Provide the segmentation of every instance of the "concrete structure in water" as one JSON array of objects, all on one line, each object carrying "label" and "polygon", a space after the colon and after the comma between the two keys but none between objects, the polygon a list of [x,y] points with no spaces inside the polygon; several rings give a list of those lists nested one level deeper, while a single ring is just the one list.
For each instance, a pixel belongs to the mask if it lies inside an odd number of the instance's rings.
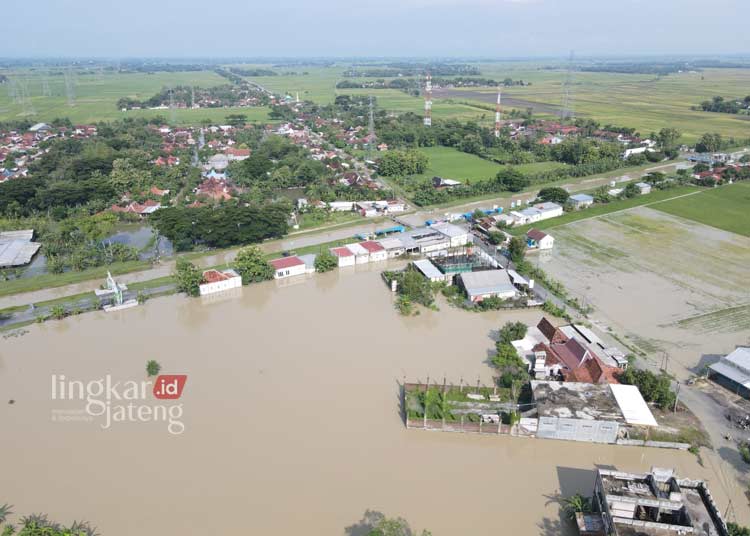
[{"label": "concrete structure in water", "polygon": [[678,478],[671,469],[652,468],[649,473],[637,474],[601,469],[597,471],[592,505],[602,521],[603,526],[601,532],[586,532],[586,534],[598,534],[610,536],[674,536],[691,534],[697,536],[729,536],[728,529],[712,496],[704,481]]},{"label": "concrete structure in water", "polygon": [[242,278],[236,271],[229,269],[220,271],[212,269],[203,272],[203,282],[199,287],[199,294],[202,296],[213,294],[242,286]]},{"label": "concrete structure in water", "polygon": [[638,426],[655,427],[657,423],[645,402],[635,386],[564,382],[531,381],[532,397],[537,406],[538,416],[537,437],[541,438],[602,443],[616,443],[620,435],[620,428],[628,426]]},{"label": "concrete structure in water", "polygon": [[518,296],[518,291],[511,281],[507,271],[505,270],[484,270],[486,271],[468,272],[459,275],[459,279],[464,290],[465,290],[470,301],[475,302],[480,302],[487,298],[495,297],[503,299],[510,299]]},{"label": "concrete structure in water", "polygon": [[270,263],[274,269],[274,278],[278,279],[300,275],[304,275],[306,272],[306,266],[303,260],[296,256],[289,256],[271,260]]}]

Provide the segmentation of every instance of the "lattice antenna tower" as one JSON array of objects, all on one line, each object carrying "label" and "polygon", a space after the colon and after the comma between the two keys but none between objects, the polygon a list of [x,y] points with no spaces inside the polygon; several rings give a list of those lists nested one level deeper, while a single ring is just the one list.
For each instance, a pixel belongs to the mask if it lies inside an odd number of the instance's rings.
[{"label": "lattice antenna tower", "polygon": [[176,111],[174,99],[174,88],[170,88],[169,95],[170,124],[176,124]]},{"label": "lattice antenna tower", "polygon": [[68,66],[64,72],[64,77],[65,85],[67,100],[69,106],[75,106],[75,84],[74,75],[71,68]]},{"label": "lattice antenna tower", "polygon": [[501,102],[502,86],[498,86],[498,91],[496,104],[495,117],[495,128],[494,133],[495,137],[500,137],[501,121]]},{"label": "lattice antenna tower", "polygon": [[563,86],[563,97],[562,104],[561,119],[566,120],[571,120],[574,118],[573,103],[574,98],[573,91],[573,73],[574,51],[571,50],[568,62],[567,70]]},{"label": "lattice antenna tower", "polygon": [[432,89],[431,76],[428,70],[425,77],[424,96],[424,118],[423,120],[424,126],[430,127],[432,123]]}]

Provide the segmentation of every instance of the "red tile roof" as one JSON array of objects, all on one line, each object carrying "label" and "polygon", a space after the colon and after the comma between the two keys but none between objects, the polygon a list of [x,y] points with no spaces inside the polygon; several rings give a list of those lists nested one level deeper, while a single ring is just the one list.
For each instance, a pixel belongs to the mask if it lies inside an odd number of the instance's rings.
[{"label": "red tile roof", "polygon": [[372,253],[383,251],[384,251],[384,248],[378,243],[374,241],[364,241],[366,242],[362,242],[359,244],[369,252]]},{"label": "red tile roof", "polygon": [[275,268],[273,269],[278,270],[295,266],[304,265],[304,261],[295,256],[289,256],[276,259],[270,261],[270,264]]},{"label": "red tile roof", "polygon": [[204,282],[208,283],[212,283],[227,280],[233,277],[217,270],[208,270],[203,272],[203,278]]},{"label": "red tile roof", "polygon": [[331,252],[336,256],[340,257],[344,257],[353,256],[353,252],[347,248],[345,247],[338,247],[334,248],[331,248]]},{"label": "red tile roof", "polygon": [[547,234],[537,229],[531,229],[526,233],[528,237],[537,242],[538,242],[547,236]]}]

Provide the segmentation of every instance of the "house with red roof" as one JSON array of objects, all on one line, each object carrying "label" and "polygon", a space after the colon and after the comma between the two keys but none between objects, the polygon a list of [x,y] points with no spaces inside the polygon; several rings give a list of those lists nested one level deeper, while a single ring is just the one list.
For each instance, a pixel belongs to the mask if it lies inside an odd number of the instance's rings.
[{"label": "house with red roof", "polygon": [[526,233],[527,239],[527,245],[531,248],[542,250],[552,249],[554,245],[554,238],[540,230],[533,228]]},{"label": "house with red roof", "polygon": [[376,241],[366,241],[359,244],[369,252],[369,262],[377,262],[387,260],[388,254],[384,247]]},{"label": "house with red roof", "polygon": [[346,247],[336,247],[329,250],[338,260],[338,267],[349,266],[353,266],[356,260],[354,254],[351,250]]},{"label": "house with red roof", "polygon": [[220,271],[212,269],[203,272],[203,277],[202,282],[199,287],[199,292],[201,296],[213,294],[234,288],[238,288],[242,286],[242,278],[236,271],[229,269]]},{"label": "house with red roof", "polygon": [[289,256],[276,259],[270,261],[271,266],[274,268],[274,278],[279,279],[296,276],[297,275],[304,275],[306,272],[306,266],[303,260],[296,256]]}]

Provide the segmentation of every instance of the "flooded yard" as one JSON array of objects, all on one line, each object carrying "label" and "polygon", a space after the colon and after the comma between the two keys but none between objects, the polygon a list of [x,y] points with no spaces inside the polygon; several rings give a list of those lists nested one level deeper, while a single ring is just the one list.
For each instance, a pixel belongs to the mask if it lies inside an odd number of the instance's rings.
[{"label": "flooded yard", "polygon": [[[683,475],[707,480],[722,509],[731,494],[739,522],[750,523],[746,500],[738,489],[723,478],[721,466],[708,454],[703,467],[687,452],[503,437],[493,437],[406,430],[399,412],[399,383],[434,378],[490,384],[491,372],[485,361],[495,344],[489,335],[510,319],[537,323],[538,310],[476,314],[449,308],[404,319],[393,310],[392,296],[379,278],[382,267],[368,266],[362,271],[338,271],[296,281],[272,282],[243,288],[240,294],[210,302],[176,296],[150,301],[144,306],[113,314],[96,313],[31,327],[26,336],[0,340],[0,423],[4,432],[0,450],[4,464],[0,502],[13,503],[15,512],[45,512],[59,521],[87,518],[106,536],[193,534],[269,534],[362,535],[357,525],[367,509],[407,518],[413,527],[430,529],[434,535],[573,535],[576,530],[560,517],[559,494],[592,493],[593,470],[600,465],[630,471],[648,470],[652,465],[674,467]],[[172,436],[163,422],[117,423],[105,431],[98,422],[53,422],[54,411],[74,407],[77,401],[51,400],[52,375],[88,382],[110,374],[115,381],[145,380],[145,362],[157,359],[164,374],[188,374],[182,401],[184,433]]]},{"label": "flooded yard", "polygon": [[553,277],[563,282],[573,295],[583,298],[595,308],[592,318],[600,325],[612,327],[615,331],[626,335],[625,342],[639,349],[653,362],[660,363],[668,357],[669,371],[683,379],[701,370],[708,356],[729,352],[737,345],[746,344],[750,335],[750,289],[747,284],[750,267],[750,239],[745,237],[641,207],[636,209],[587,220],[555,228],[550,231],[556,240],[552,255],[541,266]]}]

